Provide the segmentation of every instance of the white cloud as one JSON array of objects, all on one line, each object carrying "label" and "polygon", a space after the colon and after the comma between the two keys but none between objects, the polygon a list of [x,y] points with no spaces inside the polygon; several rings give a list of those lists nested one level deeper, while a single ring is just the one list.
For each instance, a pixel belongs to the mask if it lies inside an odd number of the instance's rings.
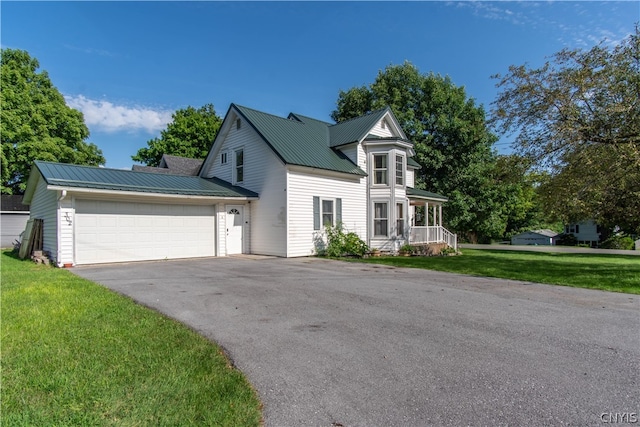
[{"label": "white cloud", "polygon": [[118,132],[122,131],[131,132],[142,130],[154,135],[165,128],[167,124],[172,120],[172,112],[164,110],[155,110],[148,107],[117,105],[109,101],[89,99],[82,95],[73,96],[65,95],[65,100],[69,106],[82,112],[87,126],[92,129],[108,132]]}]

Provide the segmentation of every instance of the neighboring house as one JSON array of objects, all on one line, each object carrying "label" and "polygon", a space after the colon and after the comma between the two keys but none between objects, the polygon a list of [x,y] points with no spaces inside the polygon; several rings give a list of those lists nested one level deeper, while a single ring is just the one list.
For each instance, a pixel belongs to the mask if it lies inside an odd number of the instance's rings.
[{"label": "neighboring house", "polygon": [[555,245],[559,235],[560,234],[548,229],[543,229],[541,230],[536,230],[523,232],[516,235],[512,236],[511,241],[511,245]]},{"label": "neighboring house", "polygon": [[[314,255],[324,246],[324,226],[342,223],[345,229],[355,232],[371,247],[394,252],[404,243],[445,243],[456,247],[456,237],[442,227],[442,206],[447,197],[414,188],[414,173],[419,166],[412,158],[414,151],[390,109],[386,108],[339,124],[332,124],[295,114],[283,118],[232,104],[197,176],[108,169],[36,161],[28,183],[24,202],[31,205],[31,217],[44,219],[44,248],[58,265],[228,255],[245,253],[292,257]],[[416,217],[416,207],[422,212],[420,221]]]},{"label": "neighboring house", "polygon": [[592,220],[589,220],[565,225],[565,234],[571,234],[576,238],[577,244],[588,245],[592,247],[596,247],[599,246],[601,234],[598,225]]},{"label": "neighboring house", "polygon": [[13,246],[14,242],[20,240],[20,235],[25,229],[26,224],[29,218],[29,206],[23,204],[23,195],[1,195],[0,204],[0,228],[1,232],[0,247],[5,248]]},{"label": "neighboring house", "polygon": [[187,158],[178,156],[163,154],[162,158],[158,167],[138,165],[133,165],[132,170],[137,171],[157,173],[174,174],[179,175],[194,176],[198,175],[201,166],[204,160]]}]

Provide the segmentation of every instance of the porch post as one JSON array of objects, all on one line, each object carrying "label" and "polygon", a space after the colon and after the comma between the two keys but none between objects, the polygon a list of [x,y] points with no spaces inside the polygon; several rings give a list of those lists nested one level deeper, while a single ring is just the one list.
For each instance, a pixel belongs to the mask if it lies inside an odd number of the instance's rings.
[{"label": "porch post", "polygon": [[441,227],[443,226],[442,215],[442,204],[440,204],[439,207],[439,226]]},{"label": "porch post", "polygon": [[429,204],[428,202],[429,201],[425,202],[425,226],[428,227],[429,225],[428,217],[429,213]]}]

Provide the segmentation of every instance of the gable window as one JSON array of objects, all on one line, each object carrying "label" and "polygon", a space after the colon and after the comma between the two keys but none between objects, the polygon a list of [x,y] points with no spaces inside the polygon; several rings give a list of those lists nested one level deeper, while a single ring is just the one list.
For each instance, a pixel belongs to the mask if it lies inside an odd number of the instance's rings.
[{"label": "gable window", "polygon": [[243,149],[240,149],[235,151],[235,182],[243,182],[244,174],[244,162]]},{"label": "gable window", "polygon": [[317,196],[313,197],[314,230],[319,230],[324,227],[329,226],[334,226],[341,222],[342,218],[342,199],[340,198],[333,199],[329,198],[321,198]]},{"label": "gable window", "polygon": [[374,236],[388,236],[388,204],[385,202],[375,202],[374,205]]},{"label": "gable window", "polygon": [[396,204],[396,220],[397,236],[403,236],[404,238],[405,228],[405,212],[404,205],[403,203],[400,203]]},{"label": "gable window", "polygon": [[395,170],[395,181],[396,185],[403,186],[404,184],[404,160],[403,156],[399,155],[396,155]]},{"label": "gable window", "polygon": [[221,153],[220,162],[222,165],[227,164],[227,152],[223,152]]},{"label": "gable window", "polygon": [[241,129],[241,119],[237,119],[236,122],[236,129],[239,130]]},{"label": "gable window", "polygon": [[387,154],[374,154],[373,159],[374,159],[373,166],[374,184],[381,185],[388,185],[388,180],[387,176],[388,174],[388,158]]}]

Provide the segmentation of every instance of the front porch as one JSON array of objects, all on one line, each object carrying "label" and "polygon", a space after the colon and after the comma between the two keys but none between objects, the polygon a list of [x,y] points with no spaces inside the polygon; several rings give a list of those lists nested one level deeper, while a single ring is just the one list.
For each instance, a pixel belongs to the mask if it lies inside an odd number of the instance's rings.
[{"label": "front porch", "polygon": [[422,190],[408,189],[408,195],[412,212],[411,225],[409,232],[409,243],[413,245],[424,244],[438,244],[443,243],[457,251],[457,235],[443,227],[443,218],[442,211],[443,203],[447,201],[445,197],[440,195]]}]

